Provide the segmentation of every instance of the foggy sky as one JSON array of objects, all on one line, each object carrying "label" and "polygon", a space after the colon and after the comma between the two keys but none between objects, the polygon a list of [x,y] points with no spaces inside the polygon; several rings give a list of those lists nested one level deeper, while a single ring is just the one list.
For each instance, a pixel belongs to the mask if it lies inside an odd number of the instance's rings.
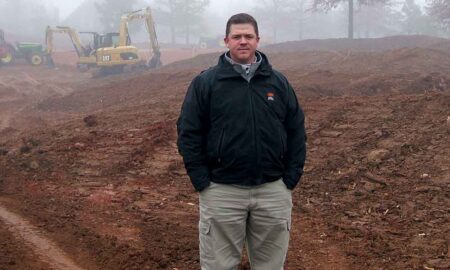
[{"label": "foggy sky", "polygon": [[[208,7],[208,11],[218,13],[223,16],[229,16],[235,13],[240,12],[244,12],[252,7],[257,0],[210,0],[210,6]],[[58,8],[60,13],[61,19],[63,19],[69,15],[73,11],[85,0],[68,0],[64,1],[58,0],[40,0],[49,8],[54,7]],[[414,0],[417,4],[423,7],[425,6],[427,0]],[[152,2],[151,0],[146,2]]]},{"label": "foggy sky", "polygon": [[[201,37],[215,38],[224,36],[224,24],[231,15],[242,12],[250,13],[255,17],[260,25],[260,34],[266,43],[274,43],[295,40],[333,38],[343,38],[347,36],[348,20],[345,4],[327,13],[323,12],[312,12],[308,10],[312,0],[305,0],[304,12],[292,10],[290,14],[282,13],[276,14],[272,8],[272,0],[210,0],[210,4],[191,30],[183,32],[184,28],[178,26],[173,36],[168,21],[168,17],[161,5],[153,4],[154,0],[137,0],[134,7],[149,6],[158,12],[156,18],[158,38],[162,43],[181,44],[196,44]],[[15,9],[22,16],[17,16],[12,12],[3,12],[0,16],[0,25],[12,39],[42,42],[44,30],[47,25],[59,25],[60,23],[73,27],[79,31],[90,31],[105,32],[105,26],[100,22],[98,12],[93,5],[85,5],[88,9],[83,11],[83,17],[78,14],[71,16],[76,9],[85,2],[92,4],[95,0],[42,0],[37,3],[32,0],[23,0],[35,4],[36,9],[42,8],[42,3],[48,10],[47,14],[31,9],[21,9],[19,5],[13,5],[15,0],[0,0],[0,3],[10,3],[9,8]],[[385,12],[381,9],[366,7],[355,13],[355,38],[361,38],[378,37],[405,34],[422,34],[448,37],[448,33],[440,32],[431,27],[426,21],[414,21],[407,30],[400,14],[401,5],[404,0],[399,0],[393,12]],[[148,33],[135,27],[133,41],[148,41]],[[415,3],[424,7],[427,0],[415,0]],[[29,23],[31,17],[33,23]]]}]

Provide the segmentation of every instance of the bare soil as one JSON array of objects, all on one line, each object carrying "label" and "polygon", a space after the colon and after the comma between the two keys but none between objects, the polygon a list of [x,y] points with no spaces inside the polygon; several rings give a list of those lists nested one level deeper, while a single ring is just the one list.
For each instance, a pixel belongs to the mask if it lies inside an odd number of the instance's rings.
[{"label": "bare soil", "polygon": [[49,266],[43,262],[34,253],[32,249],[28,247],[23,243],[17,240],[14,236],[3,223],[0,223],[0,254],[3,256],[0,256],[0,269],[9,269],[13,270],[30,269],[36,269],[41,270],[49,269]]},{"label": "bare soil", "polygon": [[[218,52],[168,64],[159,70],[96,78],[87,73],[78,73],[70,62],[64,65],[64,55],[57,61],[62,61],[59,69],[37,68],[21,64],[0,68],[0,201],[3,207],[27,220],[80,267],[87,269],[199,269],[197,224],[198,220],[198,197],[189,182],[176,148],[176,121],[187,87],[194,76],[217,61]],[[448,40],[430,41],[429,37],[414,37],[419,47],[405,46],[412,39],[397,37],[375,40],[379,49],[361,49],[361,41],[348,42],[342,50],[303,50],[300,43],[281,44],[267,49],[273,65],[287,76],[294,87],[306,114],[308,139],[308,158],[302,182],[294,191],[293,225],[286,269],[450,269],[450,85]],[[0,269],[48,269],[48,261],[39,257],[36,249],[7,225],[6,219],[0,216],[0,255]],[[249,269],[245,256],[240,269]],[[336,40],[328,40],[328,49]]]}]

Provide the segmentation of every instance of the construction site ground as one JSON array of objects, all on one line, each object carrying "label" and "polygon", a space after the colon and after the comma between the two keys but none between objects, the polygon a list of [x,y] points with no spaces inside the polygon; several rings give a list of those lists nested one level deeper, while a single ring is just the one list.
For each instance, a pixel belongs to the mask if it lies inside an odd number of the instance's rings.
[{"label": "construction site ground", "polygon": [[[161,69],[96,78],[91,72],[79,73],[73,65],[73,52],[55,57],[59,68],[33,67],[23,63],[0,67],[0,269],[199,269],[198,240],[198,195],[191,186],[176,148],[176,122],[187,87],[194,76],[216,62],[218,53],[199,55],[189,60],[190,54],[173,52]],[[292,193],[294,202],[290,246],[285,268],[290,270],[311,269],[450,269],[450,41],[417,36],[378,39],[369,47],[357,41],[341,44],[335,49],[336,40],[293,42],[263,48],[274,66],[288,77],[305,112],[308,140],[307,164],[301,182]],[[250,269],[245,255],[240,269]]]}]

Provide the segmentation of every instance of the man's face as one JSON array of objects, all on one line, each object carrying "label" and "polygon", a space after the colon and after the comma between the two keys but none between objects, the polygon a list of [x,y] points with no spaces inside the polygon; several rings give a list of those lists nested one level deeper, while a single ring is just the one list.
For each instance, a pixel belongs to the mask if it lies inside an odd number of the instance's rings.
[{"label": "man's face", "polygon": [[227,37],[224,38],[224,41],[227,47],[229,48],[231,57],[234,61],[243,64],[248,64],[253,62],[255,56],[255,52],[257,48],[259,41],[259,37],[256,35],[255,30],[252,24],[232,24],[230,27],[230,31]]}]

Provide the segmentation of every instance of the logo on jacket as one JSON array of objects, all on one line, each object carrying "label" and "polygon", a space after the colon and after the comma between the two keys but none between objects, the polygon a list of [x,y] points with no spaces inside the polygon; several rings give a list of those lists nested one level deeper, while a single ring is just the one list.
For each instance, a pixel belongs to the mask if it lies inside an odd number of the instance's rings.
[{"label": "logo on jacket", "polygon": [[267,100],[272,101],[274,101],[274,95],[275,97],[274,93],[270,92],[268,92],[267,95]]}]

